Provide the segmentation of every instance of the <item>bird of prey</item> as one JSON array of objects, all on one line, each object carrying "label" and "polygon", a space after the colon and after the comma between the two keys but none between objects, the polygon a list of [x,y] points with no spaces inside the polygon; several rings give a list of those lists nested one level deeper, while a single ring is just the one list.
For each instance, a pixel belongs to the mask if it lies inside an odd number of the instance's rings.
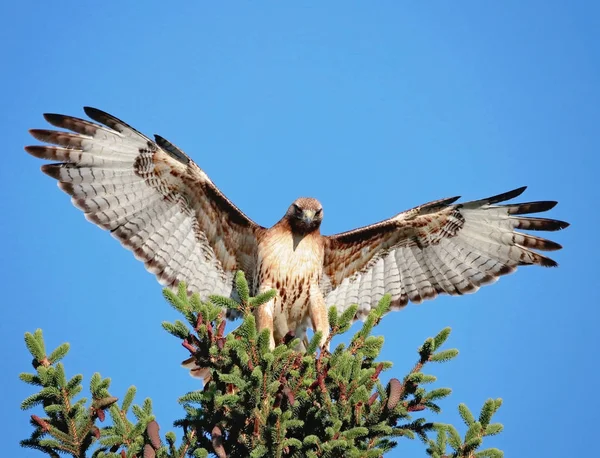
[{"label": "bird of prey", "polygon": [[387,292],[392,296],[392,311],[443,294],[457,295],[471,293],[524,265],[557,266],[553,260],[535,251],[560,250],[560,244],[514,229],[554,231],[569,226],[566,222],[522,215],[547,211],[557,203],[549,201],[496,205],[521,195],[525,187],[476,201],[457,203],[458,197],[437,200],[400,213],[385,221],[335,235],[325,236],[319,232],[324,210],[317,199],[302,197],[293,202],[279,221],[271,228],[262,227],[245,215],[219,190],[202,169],[174,144],[159,136],[152,140],[117,118],[97,109],[86,107],[85,112],[94,122],[58,114],[44,114],[49,123],[64,130],[31,129],[32,136],[48,145],[26,146],[26,151],[35,157],[59,162],[42,166],[42,171],[57,180],[60,188],[71,196],[73,204],[84,212],[88,220],[108,231],[155,275],[161,284],[172,287],[183,281],[204,299],[210,294],[231,295],[235,271],[242,270],[249,281],[252,295],[274,288],[278,295],[255,311],[259,329],[270,329],[272,348],[291,330],[302,340],[308,327],[321,332],[324,343],[329,333],[327,311],[333,304],[341,312],[353,304],[359,304],[356,319],[363,319]]}]

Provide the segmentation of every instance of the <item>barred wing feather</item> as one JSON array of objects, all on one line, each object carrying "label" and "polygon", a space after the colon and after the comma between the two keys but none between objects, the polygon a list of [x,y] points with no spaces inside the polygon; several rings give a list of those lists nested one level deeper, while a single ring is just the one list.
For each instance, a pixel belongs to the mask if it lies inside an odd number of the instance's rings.
[{"label": "barred wing feather", "polygon": [[85,112],[96,123],[73,117],[54,114],[43,115],[49,123],[66,131],[34,129],[30,131],[36,139],[56,146],[27,146],[26,151],[36,157],[60,162],[42,166],[43,172],[58,180],[58,186],[72,197],[73,204],[82,210],[89,221],[108,231],[153,273],[163,285],[172,286],[184,280],[191,291],[199,292],[204,297],[210,294],[231,295],[234,273],[241,268],[251,280],[254,275],[257,234],[264,229],[252,221],[228,200],[197,165],[176,146],[159,136],[153,141],[120,120],[100,110],[85,107]]},{"label": "barred wing feather", "polygon": [[359,304],[358,318],[363,320],[386,292],[392,295],[392,309],[402,308],[410,301],[417,304],[441,294],[460,295],[477,291],[480,286],[495,282],[500,276],[513,272],[518,266],[535,264],[548,267],[557,265],[553,260],[534,251],[550,251],[560,249],[560,244],[538,237],[515,231],[515,229],[555,231],[567,227],[568,223],[556,220],[521,216],[530,213],[544,212],[554,207],[557,202],[549,201],[502,205],[496,204],[519,196],[526,188],[522,187],[490,198],[454,205],[458,197],[431,202],[399,214],[393,218],[370,226],[327,237],[323,281],[328,306],[336,305],[341,311],[353,304]]}]

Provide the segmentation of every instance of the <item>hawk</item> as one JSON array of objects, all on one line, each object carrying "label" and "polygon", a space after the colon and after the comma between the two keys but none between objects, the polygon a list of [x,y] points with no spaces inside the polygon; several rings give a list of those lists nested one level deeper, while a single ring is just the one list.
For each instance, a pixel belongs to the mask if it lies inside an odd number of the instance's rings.
[{"label": "hawk", "polygon": [[335,235],[325,236],[319,232],[324,210],[317,199],[302,197],[293,202],[281,219],[271,228],[262,227],[250,219],[219,190],[202,169],[174,144],[157,135],[152,140],[117,118],[97,109],[86,107],[85,112],[94,122],[58,114],[44,114],[45,119],[52,125],[66,130],[31,129],[32,136],[48,145],[27,146],[25,150],[33,156],[59,162],[42,166],[42,171],[57,180],[60,188],[72,197],[73,204],[84,212],[86,219],[108,231],[155,275],[161,284],[170,288],[185,280],[189,289],[205,299],[209,294],[232,295],[235,271],[242,270],[249,281],[252,295],[273,288],[278,292],[274,299],[258,308],[256,316],[259,329],[270,329],[272,347],[291,330],[302,339],[308,327],[322,332],[323,343],[329,334],[327,311],[333,304],[342,312],[354,303],[359,305],[356,319],[363,319],[387,292],[392,296],[392,311],[442,294],[459,295],[473,292],[524,265],[556,266],[555,261],[535,251],[560,250],[560,244],[514,229],[555,231],[569,226],[567,222],[521,215],[547,211],[557,204],[553,201],[496,205],[521,195],[525,187],[476,201],[457,203],[458,197],[442,199],[413,208],[381,222]]}]

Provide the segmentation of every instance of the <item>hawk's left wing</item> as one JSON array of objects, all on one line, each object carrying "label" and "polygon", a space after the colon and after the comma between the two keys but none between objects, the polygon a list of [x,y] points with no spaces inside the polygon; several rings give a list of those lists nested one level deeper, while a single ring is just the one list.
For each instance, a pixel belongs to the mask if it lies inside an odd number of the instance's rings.
[{"label": "hawk's left wing", "polygon": [[336,305],[340,311],[355,303],[359,305],[358,318],[364,318],[386,292],[392,295],[392,310],[405,306],[408,301],[419,303],[443,293],[454,295],[475,292],[480,286],[494,282],[502,275],[512,272],[520,265],[557,266],[553,260],[531,250],[551,251],[562,248],[559,244],[535,236],[513,231],[517,229],[553,231],[567,227],[568,223],[550,219],[518,216],[525,214],[547,211],[555,206],[556,202],[546,201],[507,205],[493,205],[519,196],[525,187],[485,199],[453,205],[458,197],[435,201],[404,212],[383,222],[326,238],[323,286],[327,306]]}]

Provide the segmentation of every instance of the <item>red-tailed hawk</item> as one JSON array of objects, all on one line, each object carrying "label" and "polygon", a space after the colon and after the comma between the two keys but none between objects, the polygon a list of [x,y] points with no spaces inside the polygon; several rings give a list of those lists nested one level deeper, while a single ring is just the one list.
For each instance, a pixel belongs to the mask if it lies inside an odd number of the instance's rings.
[{"label": "red-tailed hawk", "polygon": [[532,250],[550,251],[562,248],[558,243],[518,232],[514,229],[554,231],[569,226],[565,222],[521,215],[547,211],[556,205],[553,201],[495,205],[521,195],[525,187],[478,201],[455,204],[457,197],[430,202],[373,225],[330,236],[320,235],[323,212],[321,204],[314,198],[300,198],[293,203],[279,222],[267,229],[255,223],[226,198],[203,171],[181,150],[160,136],[150,139],[115,117],[94,108],[84,108],[87,115],[99,124],[64,115],[46,114],[45,118],[51,124],[69,131],[30,130],[37,140],[59,146],[27,146],[26,151],[36,157],[60,162],[42,166],[43,172],[58,180],[58,186],[72,197],[73,204],[82,210],[88,220],[109,231],[167,287],[185,281],[190,289],[205,298],[210,294],[231,295],[235,271],[243,270],[254,294],[274,287],[278,293],[274,299],[257,310],[257,325],[272,330],[272,346],[292,330],[301,339],[310,327],[328,337],[327,309],[334,304],[341,312],[356,302],[359,306],[357,318],[364,318],[386,292],[392,295],[392,309],[400,309],[410,302],[419,303],[443,293],[458,295],[475,292],[481,285],[492,283],[500,276],[512,272],[520,265],[557,266],[554,261]]}]

